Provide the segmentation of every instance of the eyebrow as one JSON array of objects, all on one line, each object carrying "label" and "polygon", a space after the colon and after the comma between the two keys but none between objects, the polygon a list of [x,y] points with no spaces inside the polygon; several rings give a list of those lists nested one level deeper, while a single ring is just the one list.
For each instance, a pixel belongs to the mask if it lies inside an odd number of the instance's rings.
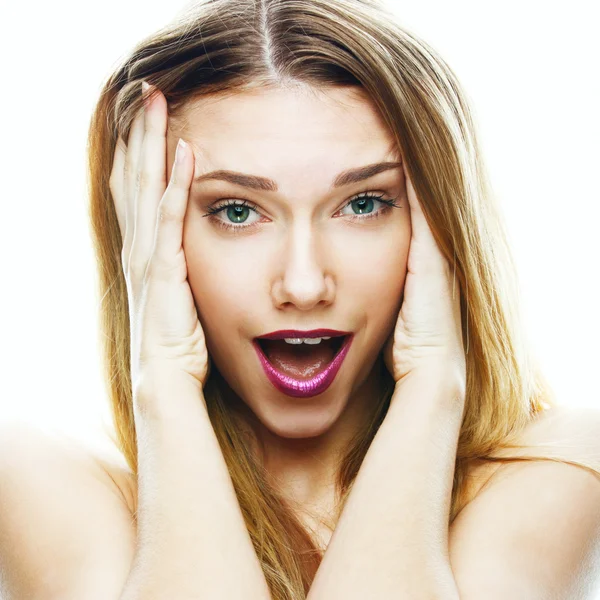
[{"label": "eyebrow", "polygon": [[[194,178],[194,183],[209,180],[219,180],[228,182],[232,184],[260,191],[277,192],[278,188],[277,184],[274,180],[264,177],[227,170],[216,170],[205,174],[200,175]],[[332,189],[356,183],[370,178],[382,172],[389,170],[398,168],[402,166],[402,162],[380,162],[364,166],[347,170],[342,172],[336,176],[332,185]]]}]

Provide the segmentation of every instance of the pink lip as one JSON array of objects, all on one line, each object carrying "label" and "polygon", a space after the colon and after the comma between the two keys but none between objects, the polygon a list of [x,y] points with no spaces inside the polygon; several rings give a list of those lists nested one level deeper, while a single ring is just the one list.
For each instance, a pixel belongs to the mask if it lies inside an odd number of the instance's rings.
[{"label": "pink lip", "polygon": [[303,398],[315,396],[324,392],[333,382],[336,376],[339,371],[352,343],[354,336],[350,334],[346,339],[334,358],[327,368],[313,378],[305,381],[301,380],[297,380],[282,373],[273,367],[265,355],[259,343],[255,339],[253,342],[256,352],[267,377],[272,384],[280,391],[289,396]]}]

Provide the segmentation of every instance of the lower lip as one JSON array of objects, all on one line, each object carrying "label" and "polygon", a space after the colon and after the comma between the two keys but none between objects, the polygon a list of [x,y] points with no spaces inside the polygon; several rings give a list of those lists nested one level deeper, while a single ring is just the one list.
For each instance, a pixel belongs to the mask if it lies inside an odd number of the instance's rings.
[{"label": "lower lip", "polygon": [[302,398],[306,398],[318,395],[326,391],[333,382],[350,348],[353,338],[353,334],[346,337],[342,346],[330,364],[321,372],[313,378],[308,380],[297,380],[289,376],[282,373],[273,367],[265,355],[259,343],[256,340],[252,341],[262,366],[269,381],[280,391],[289,396]]}]

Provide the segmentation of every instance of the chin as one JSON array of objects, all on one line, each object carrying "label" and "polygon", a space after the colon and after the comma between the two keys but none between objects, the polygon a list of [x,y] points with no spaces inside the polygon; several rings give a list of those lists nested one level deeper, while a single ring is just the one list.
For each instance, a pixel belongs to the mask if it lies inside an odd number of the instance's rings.
[{"label": "chin", "polygon": [[310,407],[300,405],[295,409],[288,407],[276,408],[267,412],[261,411],[255,413],[262,426],[278,437],[289,439],[304,439],[318,437],[328,432],[338,419],[341,414],[337,411],[324,411],[322,405]]}]

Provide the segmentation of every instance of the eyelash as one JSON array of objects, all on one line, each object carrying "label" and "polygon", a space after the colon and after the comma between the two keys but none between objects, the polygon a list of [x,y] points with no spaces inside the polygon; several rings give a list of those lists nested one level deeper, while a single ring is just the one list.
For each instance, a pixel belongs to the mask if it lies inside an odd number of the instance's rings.
[{"label": "eyelash", "polygon": [[[225,204],[221,204],[207,209],[207,213],[203,216],[215,221],[220,227],[226,230],[232,230],[236,233],[249,230],[261,224],[258,222],[247,225],[226,223],[218,219],[214,219],[215,216],[230,206],[247,207],[257,212],[255,204],[248,200],[244,199],[242,203],[232,200],[228,200]],[[382,214],[386,214],[392,208],[399,208],[402,206],[395,203],[396,198],[388,199],[384,199],[384,194],[379,195],[362,192],[350,200],[341,210],[354,202],[367,199],[373,199],[385,205],[385,208],[377,212],[369,214],[365,216],[355,215],[350,218],[354,221],[362,221],[379,218]]]}]

